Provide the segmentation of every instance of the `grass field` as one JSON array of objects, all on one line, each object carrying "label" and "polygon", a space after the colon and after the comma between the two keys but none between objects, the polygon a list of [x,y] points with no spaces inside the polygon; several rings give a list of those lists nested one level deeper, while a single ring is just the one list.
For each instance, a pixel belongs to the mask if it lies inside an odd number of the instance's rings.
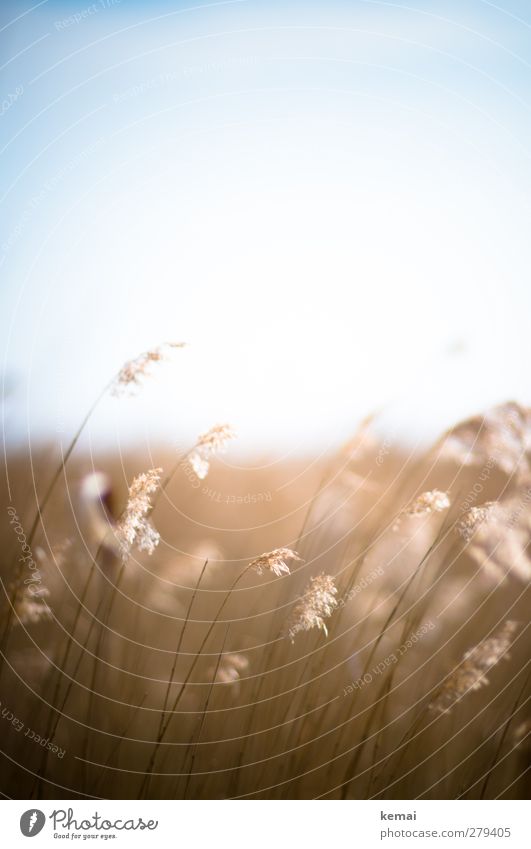
[{"label": "grass field", "polygon": [[[517,798],[524,795],[529,757],[529,560],[531,484],[528,456],[531,413],[510,403],[458,426],[421,457],[378,437],[368,420],[337,453],[292,460],[263,456],[240,463],[229,428],[212,429],[180,456],[172,446],[161,445],[150,455],[88,456],[76,447],[61,458],[53,448],[39,450],[31,459],[19,452],[7,457],[2,493],[2,662],[0,684],[3,751],[1,792],[20,798],[110,797],[115,798]],[[118,387],[134,385],[154,358],[136,362],[120,375]]]}]

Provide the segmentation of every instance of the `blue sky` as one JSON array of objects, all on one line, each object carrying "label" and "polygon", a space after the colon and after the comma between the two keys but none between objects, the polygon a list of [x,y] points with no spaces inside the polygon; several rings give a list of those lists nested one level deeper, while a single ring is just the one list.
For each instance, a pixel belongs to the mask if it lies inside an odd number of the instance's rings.
[{"label": "blue sky", "polygon": [[531,16],[524,3],[362,2],[95,3],[50,1],[39,4],[3,3],[0,14],[3,66],[1,73],[2,237],[0,241],[2,370],[11,389],[4,409],[8,439],[31,440],[73,428],[94,396],[124,360],[162,340],[187,340],[189,346],[136,401],[105,401],[92,425],[91,438],[107,442],[164,438],[181,442],[219,421],[232,421],[246,450],[304,451],[335,445],[371,410],[382,409],[386,427],[412,439],[427,439],[459,417],[511,397],[530,404],[529,363],[530,260]]}]

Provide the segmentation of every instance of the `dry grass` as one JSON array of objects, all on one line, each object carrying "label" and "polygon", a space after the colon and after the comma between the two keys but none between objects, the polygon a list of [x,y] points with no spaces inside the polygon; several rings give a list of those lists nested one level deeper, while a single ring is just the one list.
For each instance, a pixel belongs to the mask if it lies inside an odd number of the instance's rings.
[{"label": "dry grass", "polygon": [[[156,456],[98,457],[98,477],[85,458],[73,455],[59,476],[46,451],[30,466],[26,457],[9,457],[2,529],[2,664],[0,686],[3,737],[2,792],[10,797],[293,798],[510,798],[523,796],[529,752],[528,587],[531,523],[527,412],[513,405],[462,426],[423,457],[411,457],[376,440],[368,424],[334,457],[232,468],[214,457],[221,445],[199,441],[184,458],[162,447]],[[36,505],[47,499],[41,521],[34,521]],[[138,383],[130,363],[126,385]],[[32,555],[19,560],[25,538]]]}]

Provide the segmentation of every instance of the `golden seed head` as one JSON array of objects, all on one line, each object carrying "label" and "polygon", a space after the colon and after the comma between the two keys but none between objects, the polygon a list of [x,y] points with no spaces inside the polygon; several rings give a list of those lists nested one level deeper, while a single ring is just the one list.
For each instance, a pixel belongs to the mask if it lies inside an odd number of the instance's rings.
[{"label": "golden seed head", "polygon": [[429,705],[430,709],[442,713],[448,713],[454,705],[470,692],[488,684],[487,674],[502,658],[509,659],[509,650],[512,644],[514,635],[519,624],[508,619],[504,624],[493,636],[486,639],[470,650],[466,652],[460,665],[451,673]]},{"label": "golden seed head", "polygon": [[276,549],[261,555],[250,562],[249,567],[255,569],[260,576],[265,571],[271,571],[280,578],[283,574],[290,574],[290,570],[287,561],[292,560],[302,562],[302,558],[293,550],[284,547]]},{"label": "golden seed head", "polygon": [[213,454],[222,451],[225,447],[228,441],[236,438],[236,434],[229,424],[222,424],[220,425],[215,425],[206,432],[201,435],[198,439],[196,447],[204,450],[209,451]]},{"label": "golden seed head", "polygon": [[227,442],[236,438],[236,434],[228,424],[214,425],[210,430],[200,435],[189,458],[189,462],[197,477],[201,480],[205,479],[209,471],[210,465],[210,460],[215,454],[222,453],[226,448]]},{"label": "golden seed head", "polygon": [[492,516],[496,508],[496,502],[488,502],[471,508],[465,513],[463,517],[456,525],[455,530],[465,541],[469,542],[482,524]]},{"label": "golden seed head", "polygon": [[451,503],[447,493],[434,489],[436,490],[426,491],[415,498],[404,511],[407,516],[420,515],[435,512],[443,512],[449,508]]},{"label": "golden seed head", "polygon": [[151,350],[142,353],[134,359],[127,362],[123,365],[115,379],[112,389],[112,394],[119,396],[126,394],[134,394],[145,378],[149,376],[152,364],[169,359],[169,355],[172,350],[184,347],[184,343],[166,343]]},{"label": "golden seed head", "polygon": [[295,635],[299,632],[317,628],[323,630],[327,637],[328,631],[324,620],[331,616],[338,604],[336,597],[337,591],[333,578],[328,575],[322,574],[311,579],[303,595],[295,604],[286,626],[287,634],[293,642]]},{"label": "golden seed head", "polygon": [[151,508],[151,496],[159,487],[162,469],[156,468],[135,477],[129,489],[129,494],[127,504],[121,518],[117,524],[116,535],[123,559],[127,560],[132,547],[135,543],[139,550],[152,554],[160,539],[159,534],[146,516]]}]

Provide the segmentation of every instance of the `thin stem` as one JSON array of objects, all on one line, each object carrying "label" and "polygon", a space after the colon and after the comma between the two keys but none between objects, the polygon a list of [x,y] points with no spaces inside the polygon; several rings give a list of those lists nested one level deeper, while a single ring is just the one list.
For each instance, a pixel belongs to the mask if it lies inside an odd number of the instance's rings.
[{"label": "thin stem", "polygon": [[186,619],[180,634],[178,644],[175,653],[171,673],[167,685],[163,709],[160,720],[159,733],[160,733],[164,724],[171,688],[174,682],[176,667],[185,632],[194,602],[205,571],[208,564],[208,559],[206,559],[199,578],[194,590],[188,607]]}]

